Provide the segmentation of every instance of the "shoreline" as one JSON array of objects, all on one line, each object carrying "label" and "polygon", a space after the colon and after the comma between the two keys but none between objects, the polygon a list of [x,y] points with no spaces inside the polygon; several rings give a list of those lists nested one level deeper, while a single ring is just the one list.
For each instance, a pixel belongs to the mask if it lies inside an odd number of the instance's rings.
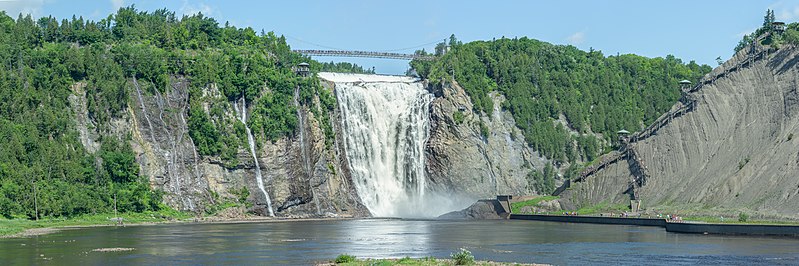
[{"label": "shoreline", "polygon": [[[101,223],[74,225],[56,225],[31,228],[27,228],[20,232],[6,235],[0,235],[0,239],[11,238],[23,238],[51,234],[66,230],[80,229],[102,227],[113,227],[166,225],[189,224],[233,224],[256,223],[302,222],[315,221],[336,221],[358,219],[358,217],[279,217],[273,218],[269,217],[251,216],[246,217],[227,218],[217,217],[205,217],[201,219],[192,218],[188,220],[179,220],[149,221],[124,223],[120,225],[110,221]],[[35,224],[38,221],[31,221]]]},{"label": "shoreline", "polygon": [[679,233],[729,235],[764,236],[778,236],[799,237],[799,225],[760,224],[746,223],[715,223],[684,221],[669,221],[665,219],[653,218],[633,218],[590,216],[582,216],[527,214],[511,214],[509,220],[527,220],[549,222],[582,223],[597,224],[620,225],[649,226],[665,228],[666,232]]}]

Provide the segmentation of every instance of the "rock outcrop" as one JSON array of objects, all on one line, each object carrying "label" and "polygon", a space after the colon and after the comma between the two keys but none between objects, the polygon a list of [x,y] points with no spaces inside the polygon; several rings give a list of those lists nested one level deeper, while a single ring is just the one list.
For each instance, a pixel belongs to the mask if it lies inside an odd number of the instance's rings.
[{"label": "rock outcrop", "polygon": [[455,211],[448,213],[442,215],[437,218],[442,219],[451,219],[455,220],[462,219],[478,219],[482,220],[491,219],[505,219],[500,214],[500,212],[504,214],[504,210],[498,201],[494,200],[480,200],[472,205],[464,209],[459,211]]},{"label": "rock outcrop", "polygon": [[[799,48],[787,47],[774,51],[760,47],[752,49],[743,49],[730,60],[706,76],[701,87],[687,96],[697,101],[692,111],[674,118],[650,137],[631,144],[640,158],[648,176],[645,185],[638,191],[644,206],[693,212],[736,214],[740,211],[757,213],[765,216],[789,218],[799,218],[799,178],[799,134],[799,67]],[[574,185],[563,194],[565,200],[575,203],[578,207],[602,202],[622,204],[629,203],[628,188],[633,171],[626,160],[622,160]],[[763,53],[762,57],[754,56]]]},{"label": "rock outcrop", "polygon": [[[472,104],[464,90],[456,83],[448,83],[431,89],[437,97],[433,100],[431,108],[431,131],[427,149],[427,173],[430,180],[436,185],[477,198],[491,198],[500,194],[523,195],[533,192],[526,178],[529,172],[535,169],[542,169],[546,161],[529,148],[521,132],[516,126],[511,114],[500,109],[505,97],[491,93],[495,109],[490,117],[474,112]],[[485,137],[481,131],[481,123],[487,131]]]}]

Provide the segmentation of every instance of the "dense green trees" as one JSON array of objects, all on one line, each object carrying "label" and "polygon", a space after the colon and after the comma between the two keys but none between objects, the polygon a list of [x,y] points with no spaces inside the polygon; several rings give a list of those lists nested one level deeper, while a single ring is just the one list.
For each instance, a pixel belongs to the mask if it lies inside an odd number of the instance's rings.
[{"label": "dense green trees", "polygon": [[[128,136],[109,134],[109,122],[124,115],[137,97],[136,83],[144,96],[165,95],[179,79],[189,81],[187,120],[190,136],[202,156],[218,156],[229,165],[236,165],[236,153],[246,142],[244,124],[225,114],[233,111],[229,102],[245,97],[250,110],[248,124],[260,142],[292,135],[297,127],[296,108],[293,104],[295,88],[300,87],[299,102],[309,105],[317,94],[322,108],[310,108],[323,122],[325,133],[332,136],[332,128],[326,116],[335,104],[334,98],[316,80],[297,77],[291,68],[301,62],[309,62],[313,71],[328,70],[351,72],[370,72],[354,64],[323,64],[292,52],[283,37],[270,32],[256,33],[252,28],[236,28],[200,14],[179,18],[169,11],[142,12],[128,6],[97,22],[77,17],[61,20],[49,16],[35,20],[29,16],[20,16],[16,20],[0,12],[0,137],[4,140],[0,145],[0,215],[10,217],[58,217],[112,210],[115,194],[119,210],[140,212],[162,208],[161,192],[151,190],[147,178],[141,176]],[[86,97],[91,129],[99,132],[101,147],[95,152],[88,152],[79,140],[69,97],[84,93]],[[224,96],[221,100],[206,95],[214,89]]]},{"label": "dense green trees", "polygon": [[[695,82],[712,68],[691,62],[686,64],[672,56],[653,58],[630,55],[605,56],[599,51],[582,51],[572,46],[555,45],[526,38],[488,41],[478,41],[462,44],[453,37],[449,44],[450,50],[433,61],[412,61],[412,66],[418,73],[434,82],[455,79],[470,96],[476,110],[490,115],[494,108],[489,92],[498,91],[507,96],[502,108],[511,112],[529,144],[544,155],[558,162],[591,161],[604,151],[602,143],[614,143],[615,132],[621,129],[635,131],[644,127],[670,108],[680,96],[677,81],[687,79]],[[598,140],[593,133],[601,133],[605,141]]]},{"label": "dense green trees", "polygon": [[371,69],[365,69],[359,65],[346,62],[340,62],[336,63],[332,62],[323,62],[320,67],[319,72],[327,72],[350,73],[358,73],[371,74],[375,74],[375,70],[373,66]]}]

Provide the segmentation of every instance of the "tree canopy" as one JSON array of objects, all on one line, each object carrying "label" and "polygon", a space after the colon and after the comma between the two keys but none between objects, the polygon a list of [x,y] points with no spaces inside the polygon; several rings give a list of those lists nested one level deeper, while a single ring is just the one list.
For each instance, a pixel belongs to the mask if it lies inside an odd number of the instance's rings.
[{"label": "tree canopy", "polygon": [[[152,190],[146,177],[140,176],[139,167],[130,144],[131,136],[120,136],[109,133],[109,121],[124,117],[135,91],[130,84],[134,78],[141,84],[146,96],[168,91],[176,78],[189,80],[188,132],[202,156],[217,156],[235,165],[235,154],[244,141],[243,124],[222,114],[229,101],[245,97],[252,113],[247,122],[261,142],[292,135],[297,125],[296,110],[293,104],[295,87],[302,87],[298,101],[306,105],[317,94],[325,108],[312,111],[327,113],[335,102],[329,92],[322,90],[317,80],[299,78],[291,69],[301,62],[309,62],[313,71],[325,69],[348,72],[369,72],[359,66],[345,63],[323,64],[291,51],[284,37],[273,33],[224,25],[202,14],[177,17],[175,13],[164,9],[151,12],[139,11],[130,5],[99,21],[92,21],[77,17],[59,20],[51,16],[34,20],[31,16],[20,16],[15,20],[0,11],[0,135],[4,141],[0,146],[0,215],[7,217],[59,217],[110,211],[116,193],[121,211],[145,211],[163,208],[160,191]],[[70,98],[85,93],[91,129],[99,134],[100,149],[95,152],[88,152],[80,141]],[[224,96],[223,101],[211,102],[202,93],[214,85]],[[333,130],[322,114],[326,134]],[[210,113],[203,110],[202,103],[211,106]],[[34,207],[34,200],[38,206],[38,216]],[[75,89],[81,83],[81,93]]]},{"label": "tree canopy", "polygon": [[602,144],[616,141],[615,132],[622,129],[635,131],[654,121],[658,116],[669,109],[680,97],[678,80],[686,79],[695,82],[712,68],[692,62],[685,63],[673,56],[650,58],[629,54],[606,56],[599,50],[582,51],[573,46],[555,45],[527,38],[501,39],[490,41],[478,41],[462,44],[452,37],[449,45],[449,52],[443,53],[433,61],[412,61],[412,66],[418,73],[434,82],[449,80],[457,81],[470,96],[476,111],[490,115],[494,109],[493,102],[488,95],[492,91],[498,91],[506,97],[501,109],[511,112],[529,145],[557,163],[591,161],[604,151]]}]

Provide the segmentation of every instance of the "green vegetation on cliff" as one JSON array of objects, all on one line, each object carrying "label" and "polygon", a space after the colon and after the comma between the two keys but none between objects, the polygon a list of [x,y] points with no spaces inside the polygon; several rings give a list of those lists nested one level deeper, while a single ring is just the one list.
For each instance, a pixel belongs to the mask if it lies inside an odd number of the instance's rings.
[{"label": "green vegetation on cliff", "polygon": [[771,45],[779,48],[784,43],[795,45],[799,45],[799,23],[791,23],[787,25],[782,33],[777,32],[774,25],[776,21],[773,10],[768,9],[765,16],[761,27],[749,34],[744,35],[733,51],[737,52],[757,41],[762,45]]},{"label": "green vegetation on cliff", "polygon": [[[411,61],[412,66],[419,74],[435,83],[456,80],[471,97],[475,110],[490,115],[494,109],[493,102],[487,94],[492,91],[501,92],[507,98],[501,109],[510,111],[529,145],[557,163],[592,161],[609,147],[603,143],[613,144],[616,140],[616,131],[623,129],[633,132],[643,128],[671,107],[681,97],[677,81],[685,79],[695,82],[712,68],[706,65],[699,65],[692,61],[686,64],[673,56],[650,58],[630,54],[606,56],[600,51],[582,51],[573,46],[555,45],[527,38],[511,39],[504,38],[491,41],[478,41],[462,44],[453,37],[449,42],[450,50],[433,61]],[[530,179],[542,179],[538,174],[533,174]],[[597,139],[595,133],[600,133],[604,140]],[[440,47],[436,53],[444,52]]]},{"label": "green vegetation on cliff", "polygon": [[[15,20],[0,11],[0,136],[4,140],[0,146],[0,216],[11,218],[64,217],[92,213],[112,212],[116,194],[119,212],[155,211],[165,208],[161,202],[161,192],[152,190],[148,179],[139,174],[139,166],[130,143],[132,136],[114,134],[110,121],[127,117],[130,109],[137,108],[137,86],[145,96],[164,95],[184,80],[189,82],[188,132],[201,155],[218,156],[228,164],[235,164],[235,156],[239,148],[247,145],[242,123],[225,116],[231,101],[245,97],[251,111],[247,122],[260,142],[293,135],[297,127],[296,109],[293,104],[295,87],[300,87],[299,103],[310,104],[318,94],[322,108],[310,108],[324,123],[325,134],[332,130],[326,115],[336,104],[329,92],[322,90],[316,79],[303,79],[294,74],[292,67],[301,62],[309,62],[313,71],[328,69],[350,72],[369,72],[359,66],[350,64],[322,64],[292,52],[282,36],[228,25],[221,26],[213,19],[200,14],[178,18],[170,11],[141,12],[130,6],[97,22],[74,17],[61,20],[48,16],[35,20],[29,16],[20,16]],[[96,152],[89,152],[80,141],[71,97],[79,100],[84,96],[87,105],[90,131],[97,133],[100,146]],[[204,96],[213,87],[223,94],[223,100],[211,101]]]}]

